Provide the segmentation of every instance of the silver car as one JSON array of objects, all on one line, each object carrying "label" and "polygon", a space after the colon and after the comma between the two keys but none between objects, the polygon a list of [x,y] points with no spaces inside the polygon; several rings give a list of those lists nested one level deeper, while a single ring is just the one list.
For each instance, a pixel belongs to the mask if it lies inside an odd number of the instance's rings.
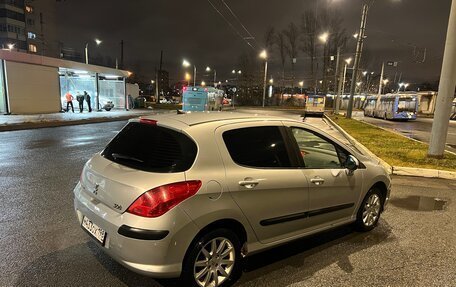
[{"label": "silver car", "polygon": [[293,240],[345,224],[353,223],[364,232],[375,227],[388,201],[390,190],[390,178],[378,162],[309,125],[286,118],[229,113],[202,113],[153,116],[130,121],[103,151],[93,156],[84,166],[80,180],[74,190],[74,205],[81,226],[112,258],[135,272],[156,277],[180,277],[184,286],[229,286],[240,276],[244,257]]}]

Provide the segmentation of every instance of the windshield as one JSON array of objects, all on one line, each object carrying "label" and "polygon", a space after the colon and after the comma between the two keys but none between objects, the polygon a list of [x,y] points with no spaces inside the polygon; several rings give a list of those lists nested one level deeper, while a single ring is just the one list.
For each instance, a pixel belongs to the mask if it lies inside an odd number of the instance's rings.
[{"label": "windshield", "polygon": [[398,104],[398,108],[397,112],[404,112],[402,111],[411,112],[416,112],[416,98],[400,98]]}]

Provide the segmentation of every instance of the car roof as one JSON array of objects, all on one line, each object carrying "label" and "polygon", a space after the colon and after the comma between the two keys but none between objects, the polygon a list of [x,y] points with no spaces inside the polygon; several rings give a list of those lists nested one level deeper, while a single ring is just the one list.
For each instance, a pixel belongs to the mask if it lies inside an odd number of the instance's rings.
[{"label": "car roof", "polygon": [[145,116],[140,118],[147,119],[156,120],[159,125],[163,125],[176,126],[177,123],[181,123],[178,125],[193,126],[207,123],[218,122],[233,122],[231,121],[240,122],[244,122],[260,120],[287,121],[296,121],[290,118],[274,116],[263,115],[242,113],[238,112],[196,112],[180,114],[176,113],[172,113],[157,115]]}]

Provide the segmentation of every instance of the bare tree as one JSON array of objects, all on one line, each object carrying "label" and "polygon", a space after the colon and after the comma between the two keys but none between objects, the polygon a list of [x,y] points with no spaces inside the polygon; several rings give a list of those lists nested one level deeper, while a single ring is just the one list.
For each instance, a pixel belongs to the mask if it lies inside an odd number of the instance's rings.
[{"label": "bare tree", "polygon": [[285,37],[283,33],[278,33],[275,38],[275,43],[277,47],[279,53],[281,64],[282,71],[281,80],[281,103],[283,103],[283,90],[285,79],[285,70],[286,54],[286,50]]},{"label": "bare tree", "polygon": [[264,38],[265,49],[269,52],[271,52],[273,47],[275,43],[275,31],[274,27],[271,26],[267,28]]},{"label": "bare tree", "polygon": [[305,11],[301,17],[301,43],[302,41],[301,49],[305,54],[309,56],[310,60],[310,66],[311,76],[313,81],[311,82],[315,83],[316,79],[316,74],[314,66],[315,62],[316,48],[316,43],[317,23],[316,16],[313,10]]},{"label": "bare tree", "polygon": [[294,66],[296,59],[298,55],[299,33],[298,27],[292,22],[290,22],[287,28],[283,32],[284,37],[285,35],[285,50],[291,61],[292,73],[292,90],[294,87]]}]

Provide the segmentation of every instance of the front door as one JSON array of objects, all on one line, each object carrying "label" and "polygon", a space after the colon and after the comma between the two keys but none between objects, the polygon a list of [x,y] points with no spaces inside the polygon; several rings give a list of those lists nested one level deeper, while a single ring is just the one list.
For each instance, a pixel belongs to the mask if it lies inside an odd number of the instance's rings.
[{"label": "front door", "polygon": [[253,228],[260,242],[268,243],[299,234],[306,225],[306,213],[308,209],[308,183],[306,177],[299,168],[297,160],[284,139],[286,138],[285,130],[280,121],[276,124],[256,122],[254,123],[230,125],[217,129],[216,134],[226,170],[226,179],[227,188]]},{"label": "front door", "polygon": [[290,127],[291,133],[296,142],[303,160],[304,167],[302,171],[309,181],[309,202],[308,223],[313,229],[325,226],[329,223],[336,223],[339,221],[349,220],[354,213],[356,201],[362,186],[363,170],[357,170],[350,174],[344,165],[349,153],[330,140],[316,132],[304,128],[296,127]]}]

